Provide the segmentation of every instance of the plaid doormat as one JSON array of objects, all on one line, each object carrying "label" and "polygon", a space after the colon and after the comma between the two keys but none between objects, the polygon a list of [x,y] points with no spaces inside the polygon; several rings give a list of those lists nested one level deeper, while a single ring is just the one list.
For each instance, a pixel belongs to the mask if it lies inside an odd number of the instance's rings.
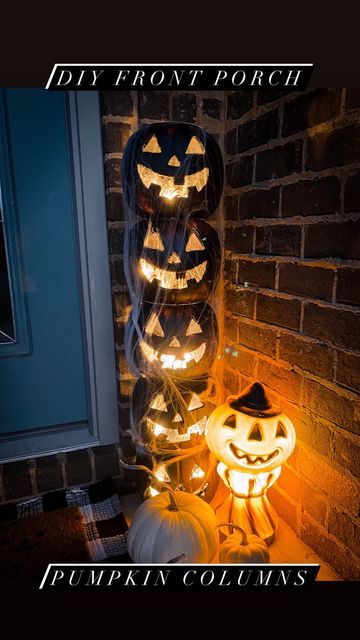
[{"label": "plaid doormat", "polygon": [[0,506],[0,522],[13,520],[72,506],[78,506],[83,517],[88,548],[91,559],[95,562],[103,562],[110,561],[126,562],[130,561],[127,551],[126,533],[128,528],[121,506],[120,499],[116,492],[113,480],[109,478],[85,488],[67,489],[51,492],[30,500]]}]

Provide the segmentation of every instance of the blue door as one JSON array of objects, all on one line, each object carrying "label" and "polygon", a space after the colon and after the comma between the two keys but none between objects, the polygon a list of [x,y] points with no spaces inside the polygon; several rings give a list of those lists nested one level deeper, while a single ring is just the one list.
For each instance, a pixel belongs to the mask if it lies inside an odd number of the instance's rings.
[{"label": "blue door", "polygon": [[0,435],[6,438],[15,433],[42,432],[51,429],[87,425],[89,418],[87,381],[81,283],[79,268],[77,230],[74,199],[74,182],[69,134],[67,98],[65,93],[15,89],[1,91],[0,125],[0,356]]}]

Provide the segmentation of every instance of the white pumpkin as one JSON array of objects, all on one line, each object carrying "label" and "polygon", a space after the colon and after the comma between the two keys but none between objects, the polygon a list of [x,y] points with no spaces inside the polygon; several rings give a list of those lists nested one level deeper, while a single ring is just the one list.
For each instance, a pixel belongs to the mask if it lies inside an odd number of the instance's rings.
[{"label": "white pumpkin", "polygon": [[216,517],[210,505],[205,502],[195,495],[182,491],[175,491],[157,478],[153,472],[143,465],[130,465],[120,459],[120,466],[129,470],[144,471],[166,489],[166,491],[146,500],[135,512],[127,537],[128,554],[135,563],[168,563],[181,561],[185,563],[209,563],[215,555],[218,548],[218,535]]},{"label": "white pumpkin", "polygon": [[216,526],[216,517],[211,507],[197,496],[181,491],[161,493],[145,501],[136,511],[127,536],[128,552],[132,560],[136,563],[169,563],[180,557],[184,563],[207,563],[212,560],[218,550],[218,534]]},{"label": "white pumpkin", "polygon": [[221,544],[219,551],[219,562],[226,564],[249,564],[247,563],[259,564],[268,563],[270,559],[268,548],[266,542],[256,535],[246,535],[245,531],[232,523],[228,523],[218,525],[219,528],[224,527],[228,527],[235,532],[228,536],[225,541]]}]

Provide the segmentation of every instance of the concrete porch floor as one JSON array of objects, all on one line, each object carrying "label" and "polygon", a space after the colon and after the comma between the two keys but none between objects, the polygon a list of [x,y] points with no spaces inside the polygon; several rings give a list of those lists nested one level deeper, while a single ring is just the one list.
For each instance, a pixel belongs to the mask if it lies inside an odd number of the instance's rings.
[{"label": "concrete porch floor", "polygon": [[[319,581],[340,581],[341,579],[337,573],[326,563],[308,546],[298,538],[294,532],[283,520],[279,519],[279,524],[274,542],[270,547],[270,559],[271,563],[292,564],[300,563],[309,564],[315,563],[321,565],[317,579]],[[141,498],[137,493],[125,495],[121,497],[121,502],[127,522],[130,525],[132,517],[136,509],[141,503]]]}]

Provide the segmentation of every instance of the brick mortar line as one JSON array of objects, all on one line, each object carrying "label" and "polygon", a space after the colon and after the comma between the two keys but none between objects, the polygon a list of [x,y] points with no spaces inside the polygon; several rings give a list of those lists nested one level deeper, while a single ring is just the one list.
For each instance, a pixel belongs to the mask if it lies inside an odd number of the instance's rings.
[{"label": "brick mortar line", "polygon": [[[310,479],[306,476],[298,469],[292,466],[287,465],[295,475],[297,479],[306,484],[308,488],[313,488]],[[340,505],[333,499],[331,495],[325,492],[321,487],[317,485],[317,488],[319,492],[321,497],[326,503],[331,504],[333,501],[336,506]],[[341,505],[341,510],[344,511],[351,521],[356,524],[360,522],[360,518],[355,515],[345,507]],[[291,498],[297,502],[297,500],[287,493],[286,489],[283,487],[279,487]],[[301,442],[302,446],[306,448],[306,444],[302,441],[297,439],[297,443]],[[325,456],[323,456],[327,462],[329,459]],[[302,503],[302,495],[300,498],[300,503]],[[354,476],[356,483],[360,485]],[[310,448],[312,453],[313,453],[313,449]]]},{"label": "brick mortar line", "polygon": [[[309,134],[305,131],[301,131],[293,134],[285,138],[281,136],[272,139],[265,143],[258,145],[242,151],[237,151],[233,154],[229,154],[225,153],[225,164],[231,164],[245,157],[272,150],[290,143],[298,141],[302,141],[304,142],[307,138]],[[257,117],[253,120],[256,121]]]},{"label": "brick mortar line", "polygon": [[[356,559],[358,564],[360,564],[360,557],[355,554],[341,539],[336,537],[335,535],[330,533],[327,528],[323,525],[310,514],[306,511],[306,517],[313,523],[318,527],[320,527],[325,533],[324,537],[332,541],[339,546],[340,546],[343,553],[350,554]],[[338,575],[340,575],[338,571],[335,570]],[[335,504],[341,504],[335,502]],[[324,494],[327,495],[329,494]],[[328,563],[329,565],[329,560]]]},{"label": "brick mortar line", "polygon": [[[292,172],[284,176],[265,179],[251,184],[243,185],[237,187],[233,187],[229,184],[225,184],[225,195],[239,195],[244,192],[250,191],[254,191],[254,187],[258,190],[268,190],[273,187],[280,186],[285,186],[297,183],[303,181],[309,181],[329,177],[348,178],[359,170],[360,166],[360,162],[353,162],[353,163],[341,166],[342,167],[329,167],[324,169],[314,170],[308,170],[296,172]],[[234,162],[230,162],[225,167],[232,163]]]},{"label": "brick mortar line", "polygon": [[[336,393],[343,398],[353,402],[360,403],[360,394],[342,387],[337,384],[310,372],[302,368],[295,364],[279,358],[275,360],[273,356],[270,356],[254,349],[254,350],[245,345],[236,344],[234,340],[229,339],[227,344],[231,344],[235,347],[239,348],[241,345],[241,350],[252,355],[255,353],[260,360],[269,364],[273,367],[286,372],[295,372],[300,378],[318,383],[325,388]],[[302,399],[302,393],[300,393],[298,403],[294,402],[300,406],[303,406]],[[274,393],[280,393],[274,389]],[[272,387],[267,384],[270,388]]]},{"label": "brick mortar line", "polygon": [[248,291],[261,294],[273,298],[278,298],[291,301],[296,300],[305,304],[316,304],[319,306],[335,310],[352,312],[355,315],[360,315],[360,307],[352,305],[347,305],[337,302],[336,304],[315,298],[303,296],[299,294],[280,291],[259,286],[254,286],[250,285],[246,287],[238,284],[232,284],[228,287],[232,292],[235,288],[242,291]]},{"label": "brick mortar line", "polygon": [[336,270],[342,267],[350,269],[356,269],[360,267],[360,260],[348,260],[337,258],[302,258],[298,256],[287,256],[273,255],[254,253],[239,253],[234,251],[226,250],[225,253],[225,259],[232,262],[239,261],[247,261],[252,264],[262,264],[278,262],[280,264],[290,264],[294,263],[302,266],[327,269],[336,272]]},{"label": "brick mortar line", "polygon": [[342,346],[332,345],[326,341],[316,338],[289,328],[270,324],[257,319],[252,319],[245,316],[240,316],[226,309],[225,313],[225,317],[229,320],[233,319],[238,321],[242,324],[247,324],[259,329],[264,329],[265,331],[278,332],[281,339],[282,335],[295,337],[303,341],[322,346],[329,346],[335,348],[340,351],[350,354],[354,354],[354,350],[348,349]]},{"label": "brick mortar line", "polygon": [[91,482],[96,482],[97,478],[96,477],[95,456],[95,455],[92,449],[92,448],[87,448],[89,449],[86,449],[90,461],[91,475]]},{"label": "brick mortar line", "polygon": [[105,153],[104,154],[104,159],[105,163],[109,160],[114,160],[112,159],[121,160],[123,156],[123,152],[107,152]]},{"label": "brick mortar line", "polygon": [[309,225],[336,223],[336,224],[348,222],[358,222],[360,219],[360,212],[350,212],[343,214],[337,212],[331,214],[300,216],[302,215],[297,215],[284,217],[268,218],[263,217],[243,218],[236,220],[225,220],[225,228],[237,228],[243,226],[257,227],[270,226],[311,226]]},{"label": "brick mortar line", "polygon": [[[243,114],[237,119],[226,118],[226,121],[233,123],[233,128],[247,122],[248,121],[260,117],[266,113],[276,109],[281,106],[291,102],[296,98],[309,93],[311,89],[303,91],[295,91],[267,103],[260,105],[257,104],[257,91],[254,91],[253,107],[247,112]],[[231,93],[226,97],[228,98]]]},{"label": "brick mortar line", "polygon": [[[338,353],[336,349],[334,349],[333,352],[333,383],[336,384],[337,372],[338,357]],[[351,353],[353,353],[352,351]]]},{"label": "brick mortar line", "polygon": [[304,300],[301,300],[300,307],[300,312],[299,327],[299,331],[302,335],[303,331],[304,314],[305,310],[305,304]]},{"label": "brick mortar line", "polygon": [[[320,416],[332,435],[337,435],[354,445],[359,446],[360,436],[349,431],[328,419]],[[279,399],[279,401],[283,400],[288,404],[292,405],[295,409],[300,409],[303,415],[311,422],[314,415],[319,416],[316,412],[304,406],[303,407],[297,402],[282,395],[278,392],[272,389],[271,390],[272,394]],[[336,462],[332,459],[335,452],[331,451],[331,457],[324,456],[316,449],[300,439],[301,438],[297,438],[297,442],[300,443],[311,451],[317,455],[321,455],[324,459],[331,463],[333,463],[346,471],[350,479],[354,479],[358,483],[360,483],[360,478],[358,478],[350,472],[347,468]],[[226,362],[226,368],[239,375],[239,371],[233,368],[230,364]]]},{"label": "brick mortar line", "polygon": [[117,187],[113,186],[115,187],[107,187],[105,191],[106,195],[109,195],[113,193],[119,194],[123,194],[122,188],[121,187]]},{"label": "brick mortar line", "polygon": [[333,285],[332,290],[332,303],[334,304],[336,303],[337,293],[338,272],[338,271],[336,268],[334,275]]},{"label": "brick mortar line", "polygon": [[[243,156],[268,150],[299,140],[305,140],[321,133],[331,133],[335,131],[359,122],[359,114],[360,108],[345,115],[339,115],[305,129],[300,130],[286,136],[282,135],[282,130],[278,136],[261,145],[254,146],[244,151],[238,151],[234,154],[225,154],[225,158],[238,158]],[[227,133],[239,128],[243,124],[252,121],[256,122],[261,115],[255,115],[255,117],[249,119],[245,122],[227,131]],[[275,107],[274,111],[278,110]]]},{"label": "brick mortar line", "polygon": [[340,116],[341,116],[345,113],[346,109],[345,110],[346,96],[347,88],[342,88],[341,92],[340,107]]},{"label": "brick mortar line", "polygon": [[136,117],[135,115],[129,116],[113,115],[109,114],[103,114],[101,118],[102,124],[106,126],[106,124],[111,123],[121,123],[128,124],[132,127],[134,123],[135,120],[136,122]]}]

